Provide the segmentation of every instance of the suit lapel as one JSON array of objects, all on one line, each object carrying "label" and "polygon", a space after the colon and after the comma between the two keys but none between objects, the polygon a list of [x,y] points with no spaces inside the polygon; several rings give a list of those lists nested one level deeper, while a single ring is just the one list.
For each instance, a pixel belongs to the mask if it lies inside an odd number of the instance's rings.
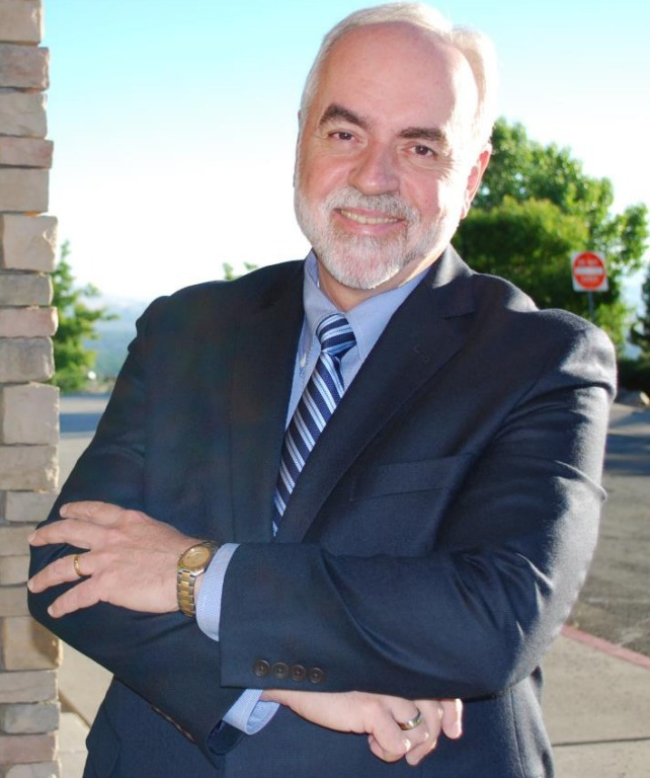
[{"label": "suit lapel", "polygon": [[345,395],[310,455],[293,492],[280,526],[277,541],[296,542],[302,540],[331,491],[363,450],[400,409],[462,346],[466,338],[457,318],[472,311],[473,305],[468,278],[471,272],[450,247],[434,265],[428,276],[412,293],[394,315]]},{"label": "suit lapel", "polygon": [[302,267],[291,276],[279,298],[262,309],[239,330],[237,337],[231,398],[232,472],[233,515],[236,540],[240,542],[259,542],[271,540],[272,506],[296,355],[303,318],[302,289],[303,276]]}]

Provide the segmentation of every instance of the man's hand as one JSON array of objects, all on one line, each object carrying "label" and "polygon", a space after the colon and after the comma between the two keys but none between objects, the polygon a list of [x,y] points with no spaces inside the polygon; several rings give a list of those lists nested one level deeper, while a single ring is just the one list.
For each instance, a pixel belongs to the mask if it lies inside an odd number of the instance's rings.
[{"label": "man's hand", "polygon": [[68,544],[88,551],[79,555],[75,569],[75,554],[61,557],[36,574],[28,583],[29,590],[36,593],[65,582],[80,581],[51,604],[47,611],[53,617],[59,617],[102,601],[140,612],[163,613],[177,610],[176,577],[178,559],[187,548],[202,540],[184,535],[165,523],[155,520],[140,511],[127,510],[108,503],[89,501],[65,504],[60,511],[63,520],[51,523],[35,531],[30,537],[30,545]]},{"label": "man's hand", "polygon": [[[404,757],[409,764],[416,765],[435,748],[441,731],[454,740],[462,735],[462,702],[458,700],[418,700],[412,701],[396,697],[360,692],[335,693],[305,692],[271,689],[263,692],[261,699],[273,701],[290,707],[295,713],[317,725],[343,732],[368,733],[371,752],[384,761],[393,763]],[[417,715],[418,709],[422,715],[422,722],[415,728],[404,731],[398,726]]]}]

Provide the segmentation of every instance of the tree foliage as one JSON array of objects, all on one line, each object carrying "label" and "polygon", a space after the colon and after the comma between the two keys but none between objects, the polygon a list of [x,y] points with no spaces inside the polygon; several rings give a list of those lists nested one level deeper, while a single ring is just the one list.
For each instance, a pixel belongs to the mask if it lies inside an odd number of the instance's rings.
[{"label": "tree foliage", "polygon": [[493,137],[493,156],[471,211],[461,226],[454,242],[463,256],[475,269],[508,278],[529,294],[540,307],[561,307],[585,316],[589,314],[587,294],[572,291],[569,258],[572,251],[591,250],[602,252],[608,261],[609,292],[595,294],[596,309],[594,319],[620,345],[623,341],[628,312],[621,298],[621,285],[625,275],[641,267],[648,233],[646,205],[631,205],[621,214],[612,214],[613,190],[610,180],[589,177],[584,173],[581,163],[572,157],[569,149],[552,144],[545,146],[529,139],[522,124],[509,125],[503,118],[495,126]]},{"label": "tree foliage", "polygon": [[630,341],[641,349],[642,354],[646,359],[650,359],[650,268],[649,266],[642,288],[643,305],[644,309],[631,329],[630,336]]},{"label": "tree foliage", "polygon": [[86,348],[83,341],[97,339],[96,326],[97,322],[110,320],[116,318],[103,307],[92,309],[85,302],[99,296],[99,290],[91,284],[80,287],[76,286],[71,267],[67,260],[70,250],[69,241],[62,243],[60,258],[52,275],[54,295],[52,305],[58,309],[59,325],[53,340],[55,367],[55,373],[52,382],[64,391],[73,391],[81,389],[87,385],[89,372],[94,366],[96,356],[95,352]]},{"label": "tree foliage", "polygon": [[234,266],[227,262],[223,262],[222,264],[224,280],[229,281],[235,280],[241,276],[258,268],[258,266],[254,263],[244,262],[244,272],[237,271]]}]

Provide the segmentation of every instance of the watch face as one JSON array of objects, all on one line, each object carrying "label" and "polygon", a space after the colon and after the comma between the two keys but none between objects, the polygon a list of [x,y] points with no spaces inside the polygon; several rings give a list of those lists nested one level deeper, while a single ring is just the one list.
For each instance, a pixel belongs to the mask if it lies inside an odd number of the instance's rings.
[{"label": "watch face", "polygon": [[213,549],[205,546],[195,546],[184,553],[182,560],[182,565],[191,571],[204,569],[213,554]]}]

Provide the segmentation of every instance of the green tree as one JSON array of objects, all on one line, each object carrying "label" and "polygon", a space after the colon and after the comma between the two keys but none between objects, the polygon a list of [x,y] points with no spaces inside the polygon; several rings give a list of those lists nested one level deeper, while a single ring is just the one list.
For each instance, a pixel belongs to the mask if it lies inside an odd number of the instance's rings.
[{"label": "green tree", "polygon": [[625,275],[641,267],[648,231],[646,206],[641,204],[630,206],[621,214],[612,214],[613,188],[609,179],[588,177],[568,149],[552,144],[545,146],[529,139],[522,124],[509,125],[504,119],[498,119],[493,134],[493,155],[471,212],[458,231],[455,243],[467,261],[477,270],[500,275],[511,280],[529,294],[540,307],[561,307],[583,315],[588,315],[587,294],[573,291],[571,287],[569,256],[572,251],[587,249],[602,252],[608,261],[609,292],[595,294],[595,321],[606,330],[617,344],[623,344],[628,313],[621,297],[621,285]]},{"label": "green tree", "polygon": [[93,309],[87,306],[85,301],[99,296],[99,290],[91,284],[80,287],[76,286],[71,267],[67,260],[70,250],[69,241],[62,243],[60,258],[52,274],[53,288],[53,305],[58,309],[59,325],[53,340],[55,367],[55,373],[52,382],[64,391],[74,391],[84,388],[88,381],[88,374],[94,365],[96,356],[95,352],[86,348],[83,341],[97,339],[96,326],[97,322],[118,318],[110,313],[103,307]]},{"label": "green tree", "polygon": [[243,273],[236,271],[232,264],[224,261],[222,264],[224,280],[229,281],[235,280],[241,276],[258,268],[258,266],[254,263],[244,262],[244,271]]},{"label": "green tree", "polygon": [[630,332],[630,338],[631,342],[640,348],[643,356],[646,360],[650,360],[650,268],[649,266],[642,288],[642,294],[644,311],[638,317]]}]

